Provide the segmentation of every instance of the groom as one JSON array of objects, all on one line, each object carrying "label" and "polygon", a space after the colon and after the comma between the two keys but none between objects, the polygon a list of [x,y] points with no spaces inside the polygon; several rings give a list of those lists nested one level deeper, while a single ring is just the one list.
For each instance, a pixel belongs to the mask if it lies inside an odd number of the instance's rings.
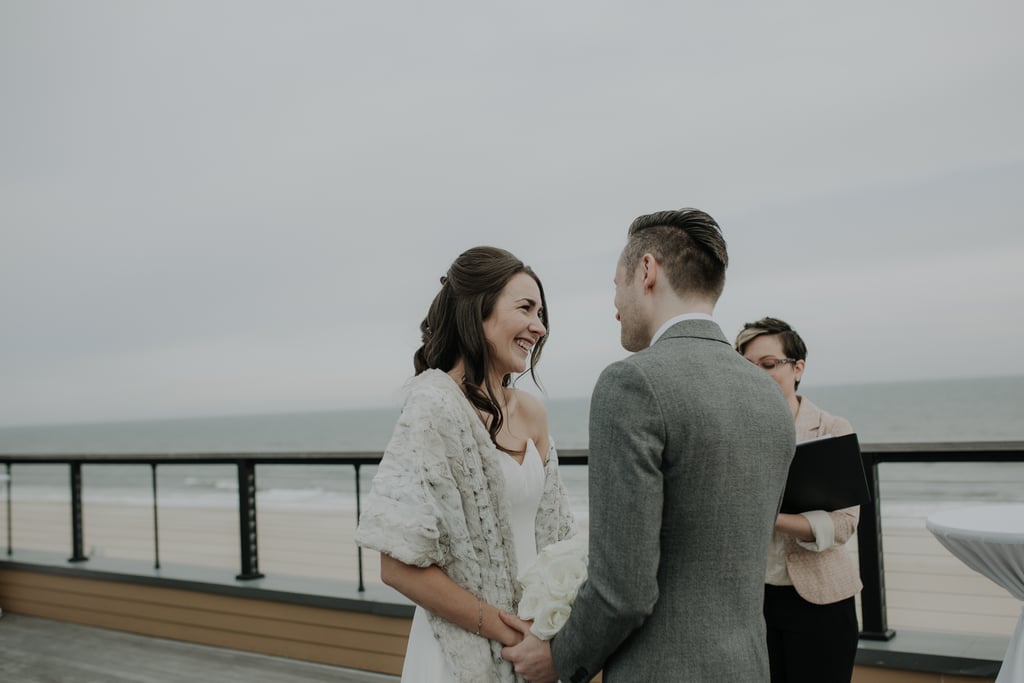
[{"label": "groom", "polygon": [[768,682],[769,672],[762,607],[766,554],[794,446],[793,421],[780,391],[770,377],[734,351],[711,315],[724,286],[728,256],[720,228],[711,216],[693,208],[641,216],[632,223],[617,268],[615,302],[623,347],[634,354],[605,368],[593,392],[590,417],[589,506],[590,550],[588,573],[565,626],[550,642],[541,641],[528,632],[529,624],[504,613],[501,618],[524,633],[524,641],[501,652],[528,681],[542,683],[560,678],[563,683],[588,681],[603,669],[606,682],[663,680]]}]

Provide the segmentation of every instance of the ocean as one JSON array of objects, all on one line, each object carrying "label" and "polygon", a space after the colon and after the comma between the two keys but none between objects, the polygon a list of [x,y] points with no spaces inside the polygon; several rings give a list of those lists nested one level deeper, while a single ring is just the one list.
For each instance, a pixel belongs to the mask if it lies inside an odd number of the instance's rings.
[{"label": "ocean", "polygon": [[[396,406],[378,409],[0,428],[0,452],[12,454],[381,451],[385,447],[400,409]],[[821,408],[851,420],[862,444],[930,442],[1024,441],[1024,376],[801,388]],[[1024,463],[911,464],[886,463],[880,469],[883,510],[887,526],[905,519],[919,520],[930,511],[967,502],[1024,501]],[[354,506],[353,467],[322,465],[262,465],[257,468],[259,508],[329,509]],[[236,471],[231,465],[161,465],[158,469],[159,503],[167,507],[237,506]],[[83,494],[86,502],[151,505],[150,467],[137,465],[87,465],[83,467]],[[62,465],[13,465],[12,500],[52,502],[69,500],[67,467]],[[588,398],[546,400],[552,434],[559,448],[586,448]],[[586,468],[566,466],[564,474],[577,515],[586,516]],[[375,467],[362,467],[362,489],[367,492]]]}]

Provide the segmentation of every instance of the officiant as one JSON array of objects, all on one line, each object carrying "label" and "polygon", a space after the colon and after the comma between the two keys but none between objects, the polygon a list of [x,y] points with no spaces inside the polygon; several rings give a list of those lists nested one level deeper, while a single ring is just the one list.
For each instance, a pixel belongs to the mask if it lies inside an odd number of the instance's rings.
[{"label": "officiant", "polygon": [[[846,548],[854,535],[859,521],[859,506],[836,510],[810,510],[795,514],[780,513],[777,518],[767,559],[764,607],[772,683],[847,683],[851,680],[858,643],[858,626],[854,597],[862,588],[858,566]],[[735,347],[740,354],[769,374],[780,387],[793,415],[797,442],[854,433],[848,420],[824,412],[797,391],[806,366],[807,349],[803,339],[788,323],[775,318],[768,317],[745,325],[736,338]]]}]

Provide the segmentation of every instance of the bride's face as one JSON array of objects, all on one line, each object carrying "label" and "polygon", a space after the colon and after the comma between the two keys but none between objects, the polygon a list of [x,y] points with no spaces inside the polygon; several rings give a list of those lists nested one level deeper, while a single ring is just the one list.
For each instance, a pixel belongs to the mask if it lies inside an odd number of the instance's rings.
[{"label": "bride's face", "polygon": [[497,379],[509,374],[523,373],[528,367],[529,358],[534,346],[547,332],[542,320],[541,295],[536,281],[526,273],[518,273],[508,280],[498,297],[491,314],[483,321],[483,332],[491,350],[490,371]]}]

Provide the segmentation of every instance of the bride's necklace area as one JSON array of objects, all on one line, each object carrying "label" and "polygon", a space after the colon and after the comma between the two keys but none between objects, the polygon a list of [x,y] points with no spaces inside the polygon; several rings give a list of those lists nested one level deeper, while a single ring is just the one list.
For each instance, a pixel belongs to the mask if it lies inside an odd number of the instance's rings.
[{"label": "bride's necklace area", "polygon": [[[521,449],[515,446],[509,446],[508,444],[516,444],[521,440],[511,430],[513,419],[517,411],[518,403],[514,395],[505,388],[501,388],[500,393],[503,400],[499,400],[498,405],[502,413],[503,419],[501,427],[495,436],[496,440],[506,454],[521,465],[525,456],[525,447]],[[478,410],[479,415],[484,423],[485,427],[489,429],[493,416]]]},{"label": "bride's necklace area", "polygon": [[[511,448],[505,445],[510,442],[515,443],[519,440],[512,432],[510,426],[517,411],[518,403],[514,393],[506,387],[502,387],[500,381],[494,384],[498,387],[497,405],[503,417],[502,425],[495,438],[502,447],[505,453],[521,464],[525,456],[525,449]],[[485,428],[489,430],[494,417],[474,406],[475,409]],[[449,376],[462,388],[465,383],[465,377],[460,368],[448,372]]]}]

